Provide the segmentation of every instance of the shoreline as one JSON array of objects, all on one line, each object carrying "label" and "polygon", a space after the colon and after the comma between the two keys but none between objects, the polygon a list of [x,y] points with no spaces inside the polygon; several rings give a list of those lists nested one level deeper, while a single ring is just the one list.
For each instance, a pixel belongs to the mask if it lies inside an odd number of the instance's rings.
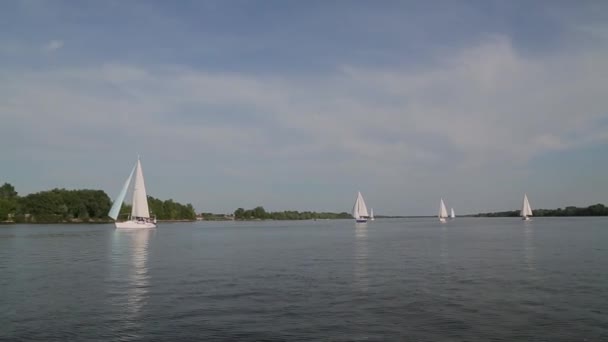
[{"label": "shoreline", "polygon": [[[227,221],[238,222],[275,221],[315,221],[338,220],[352,220],[352,218],[301,219],[256,219],[218,220],[197,220],[187,219],[165,220],[157,220],[157,223],[171,223],[216,222],[229,222]],[[116,221],[110,220],[105,220],[101,221],[71,221],[49,222],[26,222],[0,221],[0,226],[17,225],[55,225],[62,224],[69,225],[88,224],[93,225],[108,224],[112,224]],[[533,216],[533,218],[587,218],[608,217],[604,215],[590,215],[554,216],[545,215],[547,216]],[[499,219],[514,218],[521,218],[518,216],[489,216],[463,215],[457,218],[491,219],[494,218]],[[375,219],[401,219],[424,218],[436,218],[436,216],[396,216],[394,217],[378,217]]]},{"label": "shoreline", "polygon": [[[106,220],[102,221],[70,221],[48,222],[28,222],[0,221],[0,225],[21,225],[26,224],[30,225],[49,224],[69,224],[67,225],[76,224],[112,224],[116,221],[110,220]],[[158,223],[169,223],[190,222],[196,222],[196,220],[185,219],[183,220],[157,220]]]}]

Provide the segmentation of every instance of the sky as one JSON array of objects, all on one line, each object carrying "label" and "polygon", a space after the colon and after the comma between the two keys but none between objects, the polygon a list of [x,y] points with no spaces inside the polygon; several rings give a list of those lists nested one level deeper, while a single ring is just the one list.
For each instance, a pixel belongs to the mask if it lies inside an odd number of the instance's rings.
[{"label": "sky", "polygon": [[111,198],[116,196],[140,154],[149,196],[193,204],[197,211],[222,213],[262,205],[268,210],[350,211],[359,190],[377,215],[433,215],[438,211],[440,197],[459,214],[518,209],[526,192],[533,208],[552,208],[608,202],[608,1],[289,1],[269,0],[193,1],[63,1],[9,0],[0,2],[0,183],[10,182],[21,195],[56,188],[105,190]]}]

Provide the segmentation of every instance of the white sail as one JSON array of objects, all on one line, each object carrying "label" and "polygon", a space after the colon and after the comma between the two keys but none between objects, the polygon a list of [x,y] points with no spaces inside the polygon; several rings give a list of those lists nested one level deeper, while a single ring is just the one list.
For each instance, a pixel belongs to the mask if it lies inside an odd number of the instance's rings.
[{"label": "white sail", "polygon": [[533,216],[532,210],[530,205],[526,194],[524,194],[523,202],[522,204],[522,208],[520,212],[520,216],[524,217]]},{"label": "white sail", "polygon": [[370,208],[370,220],[374,220],[375,219],[374,217],[373,208]]},{"label": "white sail", "polygon": [[455,218],[455,213],[453,208],[451,208],[450,218]]},{"label": "white sail", "polygon": [[134,166],[130,173],[130,174],[119,194],[115,200],[108,214],[109,217],[115,220],[117,219],[118,215],[123,203],[134,172],[136,167],[137,166]]},{"label": "white sail", "polygon": [[132,218],[138,217],[145,218],[150,218],[146,192],[141,164],[139,158],[136,165],[135,180],[133,194],[132,212],[131,214]]},{"label": "white sail", "polygon": [[366,205],[362,196],[360,192],[359,191],[352,211],[352,216],[356,219],[364,218],[369,216],[368,213]]},{"label": "white sail", "polygon": [[441,218],[447,218],[448,216],[447,210],[443,201],[443,199],[441,199],[440,206],[440,208],[438,217]]}]

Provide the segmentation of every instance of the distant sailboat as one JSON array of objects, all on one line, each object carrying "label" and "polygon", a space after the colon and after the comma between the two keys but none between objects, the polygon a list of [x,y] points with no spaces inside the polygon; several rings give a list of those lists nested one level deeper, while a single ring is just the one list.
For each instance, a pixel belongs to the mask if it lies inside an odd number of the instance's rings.
[{"label": "distant sailboat", "polygon": [[520,216],[522,217],[522,220],[530,220],[530,216],[533,216],[532,210],[529,203],[527,196],[527,194],[524,194],[523,202],[522,204],[522,208],[520,212]]},{"label": "distant sailboat", "polygon": [[373,208],[371,208],[370,211],[370,220],[373,221],[375,220],[373,210]]},{"label": "distant sailboat", "polygon": [[352,210],[352,215],[358,223],[363,223],[367,222],[367,218],[369,217],[366,205],[364,201],[363,197],[359,191]]},{"label": "distant sailboat", "polygon": [[445,221],[446,223],[446,219],[448,216],[447,210],[444,203],[443,199],[441,199],[440,206],[439,214],[438,215],[440,222],[444,223]]},{"label": "distant sailboat", "polygon": [[450,218],[453,219],[455,218],[455,213],[453,208],[451,208]]},{"label": "distant sailboat", "polygon": [[[139,157],[137,162],[123,186],[110,211],[108,216],[115,220],[115,224],[116,228],[156,228],[156,218],[151,218],[149,211],[146,192],[141,164]],[[132,209],[131,214],[128,220],[123,222],[116,221],[132,178],[135,173],[132,203]]]}]

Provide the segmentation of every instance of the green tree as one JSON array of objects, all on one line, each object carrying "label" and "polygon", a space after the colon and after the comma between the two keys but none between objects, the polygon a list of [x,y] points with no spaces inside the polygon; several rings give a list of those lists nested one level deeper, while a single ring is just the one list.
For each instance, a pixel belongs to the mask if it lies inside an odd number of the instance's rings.
[{"label": "green tree", "polygon": [[5,221],[9,219],[9,215],[13,214],[16,212],[16,208],[17,206],[16,201],[2,198],[0,198],[0,221]]},{"label": "green tree", "polygon": [[13,215],[16,213],[18,204],[18,194],[12,185],[8,183],[4,183],[0,188],[0,221],[5,221],[9,219],[9,215]]},{"label": "green tree", "polygon": [[18,198],[18,194],[15,190],[14,186],[8,183],[4,183],[0,188],[0,198],[11,200]]},{"label": "green tree", "polygon": [[185,205],[177,202],[175,202],[171,199],[164,201],[155,198],[151,196],[148,196],[148,204],[151,214],[156,216],[157,219],[162,220],[196,220],[196,214],[192,204],[189,203]]},{"label": "green tree", "polygon": [[597,216],[606,215],[606,208],[601,204],[596,204],[588,207],[588,214],[592,216]]},{"label": "green tree", "polygon": [[339,213],[334,213],[324,212],[320,213],[308,211],[303,212],[293,211],[270,212],[266,212],[263,207],[259,206],[255,208],[247,210],[239,208],[234,211],[234,216],[236,220],[259,219],[288,220],[299,220],[322,219],[352,219],[351,215],[345,212]]},{"label": "green tree", "polygon": [[265,209],[261,206],[259,206],[255,208],[254,207],[252,215],[254,218],[261,219],[265,219],[266,217],[266,213]]},{"label": "green tree", "polygon": [[243,219],[244,215],[244,211],[246,211],[242,208],[239,208],[234,211],[234,216],[236,220]]}]

